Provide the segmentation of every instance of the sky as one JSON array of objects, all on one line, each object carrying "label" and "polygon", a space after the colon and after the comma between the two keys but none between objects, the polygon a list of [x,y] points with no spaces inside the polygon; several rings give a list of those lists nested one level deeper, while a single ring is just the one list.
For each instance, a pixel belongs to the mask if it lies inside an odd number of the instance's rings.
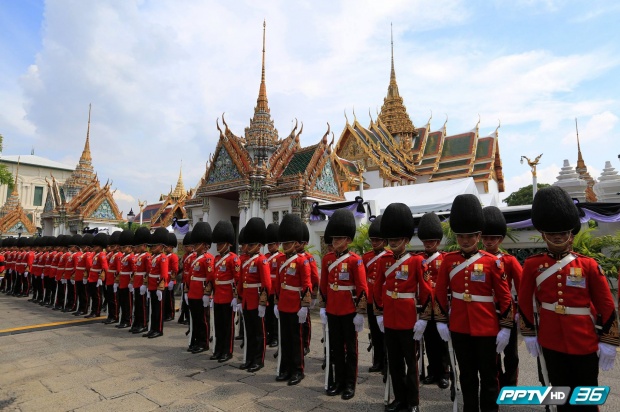
[{"label": "sky", "polygon": [[416,128],[425,125],[432,114],[431,130],[441,129],[447,117],[448,135],[470,131],[480,119],[480,134],[486,136],[498,127],[506,188],[502,198],[531,182],[530,167],[519,162],[522,155],[532,158],[542,154],[537,176],[540,183],[554,183],[565,158],[574,166],[577,158],[575,122],[578,118],[581,150],[592,177],[598,178],[607,160],[620,171],[620,80],[620,3],[607,1],[519,0],[420,0],[361,1],[351,0],[308,1],[106,0],[0,0],[0,132],[4,137],[3,155],[35,154],[75,167],[84,146],[89,103],[92,107],[90,142],[94,167],[103,182],[110,180],[121,211],[138,210],[138,199],[154,203],[176,183],[181,165],[185,187],[195,187],[205,172],[205,166],[219,139],[215,121],[224,115],[232,132],[241,137],[253,114],[260,83],[263,25],[266,20],[266,84],[272,118],[281,137],[288,135],[296,119],[303,123],[302,146],[316,144],[330,125],[337,139],[345,126],[345,115],[366,125],[375,117],[387,92],[390,69],[390,24],[393,28],[395,69],[400,92]]}]

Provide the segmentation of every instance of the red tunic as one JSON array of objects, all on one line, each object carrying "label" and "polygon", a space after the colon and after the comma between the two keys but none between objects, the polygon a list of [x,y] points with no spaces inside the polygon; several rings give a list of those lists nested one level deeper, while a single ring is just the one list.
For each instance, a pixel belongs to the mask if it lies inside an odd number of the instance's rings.
[{"label": "red tunic", "polygon": [[123,256],[122,252],[111,252],[107,255],[109,271],[106,273],[105,286],[112,286],[116,282],[117,282],[120,271],[121,267],[121,260]]},{"label": "red tunic", "polygon": [[31,273],[36,277],[40,277],[40,276],[43,272],[44,264],[45,260],[44,259],[45,252],[37,252],[35,255],[32,267],[32,269]]},{"label": "red tunic", "polygon": [[192,252],[192,253],[187,254],[187,252],[183,258],[183,282],[185,286],[186,284],[185,290],[188,290],[190,278],[192,270],[192,264],[196,258],[197,256],[196,252]]},{"label": "red tunic", "polygon": [[[80,270],[77,269],[80,265],[81,260],[82,256],[82,252],[78,250],[78,251],[72,254],[72,262],[73,267],[71,280],[72,278],[75,282]],[[80,281],[83,279],[83,275],[82,278]],[[83,274],[83,271],[81,271],[82,273]]]},{"label": "red tunic", "polygon": [[167,286],[169,277],[168,259],[166,253],[160,253],[151,257],[150,262],[148,277],[148,290],[153,291],[157,290],[163,282],[163,287]]},{"label": "red tunic", "polygon": [[74,274],[75,269],[73,256],[74,254],[68,251],[65,255],[65,263],[64,268],[63,279],[70,280]]},{"label": "red tunic", "polygon": [[[452,290],[452,297],[449,323],[451,331],[476,336],[494,336],[498,334],[500,325],[506,328],[511,328],[513,324],[512,298],[503,271],[496,257],[484,251],[479,251],[481,258],[461,269],[450,280],[450,272],[459,265],[467,260],[460,251],[445,253],[438,276],[435,291],[435,320],[445,322],[448,315],[448,289]],[[498,303],[500,316],[498,320],[494,301]],[[467,301],[470,296],[472,301]]]},{"label": "red tunic", "polygon": [[[356,302],[363,294],[367,296],[368,291],[365,268],[361,256],[349,251],[339,255],[334,252],[326,254],[322,262],[322,274],[320,284],[320,289],[322,294],[326,299],[326,312],[333,315],[347,315],[356,312]],[[344,254],[349,254],[348,258],[335,265],[336,261],[341,258]],[[330,271],[330,266],[333,266]]]},{"label": "red tunic", "polygon": [[269,265],[265,256],[261,254],[256,254],[245,261],[242,265],[240,275],[240,281],[238,285],[238,293],[242,300],[242,307],[247,310],[253,310],[258,308],[260,293],[264,289],[268,294],[272,286],[271,281]]},{"label": "red tunic", "polygon": [[143,252],[136,257],[135,262],[135,270],[133,276],[133,287],[136,289],[141,287],[144,283],[145,276],[149,275],[148,274],[150,258],[150,254],[147,252]]},{"label": "red tunic", "polygon": [[55,271],[55,277],[56,281],[60,281],[62,278],[64,274],[65,265],[66,253],[64,252],[58,252],[57,255],[57,259],[55,262],[54,266],[56,270]]},{"label": "red tunic", "polygon": [[131,275],[135,272],[135,257],[133,253],[129,253],[122,256],[122,257],[119,261],[120,265],[120,269],[117,268],[119,276],[119,288],[123,289],[128,288],[131,279]]},{"label": "red tunic", "polygon": [[270,295],[273,295],[275,291],[275,285],[277,282],[280,261],[279,257],[284,255],[278,251],[276,253],[272,254],[268,252],[265,256],[270,269],[270,276],[272,284],[272,288],[270,290]]},{"label": "red tunic", "polygon": [[[368,289],[368,302],[374,304],[374,290],[376,282],[377,274],[379,268],[382,264],[382,260],[392,255],[392,252],[389,250],[384,250],[378,254],[373,251],[366,252],[362,257],[363,262],[365,267]],[[382,255],[376,259],[373,258],[380,255]]]},{"label": "red tunic", "polygon": [[176,284],[176,279],[179,269],[179,259],[177,254],[173,252],[169,254],[168,253],[168,257],[169,277],[168,275],[169,280]]},{"label": "red tunic", "polygon": [[77,261],[76,265],[75,278],[76,282],[84,281],[83,279],[88,277],[88,274],[92,265],[92,252],[84,252],[77,256]]},{"label": "red tunic", "polygon": [[198,257],[196,253],[192,253],[194,259],[188,264],[190,268],[190,273],[186,284],[188,288],[188,299],[202,299],[206,283],[209,276],[214,270],[214,257],[209,253],[202,254]]},{"label": "red tunic", "polygon": [[424,259],[422,263],[423,267],[424,280],[428,283],[431,288],[431,291],[434,299],[435,293],[435,289],[440,268],[444,258],[445,252],[437,251],[438,255],[431,260],[430,258],[436,254],[434,253],[430,255],[425,252],[422,252],[417,255],[421,256]]},{"label": "red tunic", "polygon": [[218,254],[215,258],[214,270],[208,275],[208,281],[212,284],[214,292],[213,299],[216,304],[230,303],[233,298],[233,287],[236,283],[239,277],[240,269],[240,259],[235,253],[230,252],[222,257]]},{"label": "red tunic", "polygon": [[103,281],[109,269],[107,260],[106,253],[102,251],[97,254],[93,255],[92,265],[89,272],[88,277],[88,282],[96,282],[100,279]]},{"label": "red tunic", "polygon": [[291,256],[281,255],[279,258],[279,269],[277,281],[275,287],[275,293],[278,298],[278,308],[280,312],[291,313],[297,313],[301,307],[301,294],[312,287],[311,282],[310,266],[306,257],[301,254],[295,254]]}]

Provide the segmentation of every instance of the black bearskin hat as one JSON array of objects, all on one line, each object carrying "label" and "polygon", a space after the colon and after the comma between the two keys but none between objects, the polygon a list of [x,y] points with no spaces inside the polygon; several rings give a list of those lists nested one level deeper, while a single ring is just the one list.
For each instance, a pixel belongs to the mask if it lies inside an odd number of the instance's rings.
[{"label": "black bearskin hat", "polygon": [[278,237],[279,224],[275,223],[272,223],[267,226],[266,231],[266,244],[274,243],[278,243],[279,242]]},{"label": "black bearskin hat", "polygon": [[35,238],[33,237],[28,237],[26,241],[26,246],[32,248],[34,245]]},{"label": "black bearskin hat", "polygon": [[280,242],[290,242],[294,241],[303,242],[303,223],[300,217],[297,215],[289,213],[290,214],[285,215],[279,227],[278,236]]},{"label": "black bearskin hat", "polygon": [[505,237],[507,232],[507,227],[504,215],[497,207],[493,206],[486,206],[483,210],[484,223],[482,233],[483,236],[500,236]]},{"label": "black bearskin hat", "polygon": [[443,237],[443,232],[442,228],[441,223],[438,216],[433,212],[425,213],[421,218],[418,227],[418,237],[421,241],[434,240],[441,240]]},{"label": "black bearskin hat", "polygon": [[122,246],[131,246],[133,245],[134,233],[133,231],[126,229],[121,232],[119,239],[119,244]]},{"label": "black bearskin hat", "polygon": [[[82,246],[93,247],[94,235],[90,233],[84,233],[82,237]],[[53,246],[58,243],[58,239],[56,237],[56,242],[51,244]]]},{"label": "black bearskin hat", "polygon": [[176,248],[178,244],[178,241],[175,234],[173,233],[168,233],[168,236],[166,246]]},{"label": "black bearskin hat", "polygon": [[241,245],[243,245],[247,243],[245,240],[245,227],[240,229],[238,237],[238,243]]},{"label": "black bearskin hat", "polygon": [[[192,245],[193,243],[191,236],[192,236],[192,232],[190,229],[185,235],[182,242],[183,246],[185,246]],[[209,227],[210,229],[210,226]]]},{"label": "black bearskin hat", "polygon": [[254,217],[249,220],[244,228],[244,240],[246,244],[252,244],[257,243],[262,245],[266,244],[266,228],[265,223],[262,218]]},{"label": "black bearskin hat", "polygon": [[235,237],[234,228],[231,222],[227,220],[220,220],[213,229],[212,238],[213,243],[228,243],[234,246],[235,242]]},{"label": "black bearskin hat", "polygon": [[151,242],[151,234],[148,228],[144,227],[140,227],[135,231],[134,235],[133,244],[135,246],[152,243]]},{"label": "black bearskin hat", "polygon": [[484,218],[482,212],[482,208],[479,200],[474,194],[460,194],[454,200],[451,208],[450,219],[450,227],[455,234],[465,234],[481,232],[484,225]]},{"label": "black bearskin hat", "polygon": [[119,240],[121,232],[122,231],[114,231],[109,237],[109,245],[120,245]]},{"label": "black bearskin hat", "polygon": [[369,238],[383,238],[381,234],[381,227],[382,215],[380,215],[375,217],[371,217],[371,223],[368,229],[368,234]]},{"label": "black bearskin hat", "polygon": [[539,190],[536,194],[533,201],[531,214],[534,227],[541,232],[555,232],[574,231],[579,223],[579,212],[568,193],[558,186],[550,186]]},{"label": "black bearskin hat", "polygon": [[[57,238],[54,236],[46,236],[46,246],[53,247],[55,247],[57,243]],[[84,238],[83,241],[84,243]]]},{"label": "black bearskin hat", "polygon": [[78,234],[76,234],[70,237],[69,246],[75,246],[80,247],[82,244],[82,235]]},{"label": "black bearskin hat", "polygon": [[26,237],[19,237],[17,240],[17,246],[20,247],[25,247],[26,245]]},{"label": "black bearskin hat", "polygon": [[332,215],[329,219],[327,224],[327,228],[331,227],[330,231],[331,237],[348,237],[352,240],[354,239],[356,232],[356,226],[355,219],[353,214],[350,210],[346,209],[337,209]]},{"label": "black bearskin hat", "polygon": [[203,244],[210,245],[212,242],[212,231],[209,223],[203,221],[197,223],[194,226],[193,230],[185,236],[184,241],[184,246],[186,238],[189,245],[194,244]]},{"label": "black bearskin hat", "polygon": [[410,239],[413,237],[415,229],[415,222],[410,209],[405,203],[391,203],[384,211],[381,221],[380,228],[382,237],[386,239],[395,238],[406,238]]},{"label": "black bearskin hat", "polygon": [[101,248],[105,248],[109,243],[109,239],[110,237],[107,233],[101,232],[94,236],[93,245],[96,246],[100,246]]},{"label": "black bearskin hat", "polygon": [[166,245],[168,242],[168,234],[169,234],[168,230],[162,227],[156,229],[152,235],[149,243],[152,245]]}]

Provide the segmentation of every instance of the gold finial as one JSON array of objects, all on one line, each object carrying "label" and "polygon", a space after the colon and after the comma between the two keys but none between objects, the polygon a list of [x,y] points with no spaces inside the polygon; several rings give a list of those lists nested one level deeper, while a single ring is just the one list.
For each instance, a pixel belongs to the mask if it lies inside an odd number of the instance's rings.
[{"label": "gold finial", "polygon": [[88,118],[87,129],[86,140],[83,152],[81,157],[85,160],[90,161],[92,160],[90,149],[89,138],[90,134],[91,114],[91,109],[92,104],[89,104],[89,109]]},{"label": "gold finial", "polygon": [[396,82],[395,74],[394,61],[394,51],[393,32],[393,26],[391,22],[390,26],[391,32],[391,67],[390,84],[392,81]]},{"label": "gold finial", "polygon": [[346,112],[346,109],[344,109],[344,116],[346,120],[346,123],[348,126],[349,122]]},{"label": "gold finial", "polygon": [[582,169],[586,167],[582,155],[580,148],[580,144],[578,130],[578,125],[577,118],[575,118],[576,133],[578,148],[578,153],[577,168],[578,168]]},{"label": "gold finial", "polygon": [[261,82],[259,90],[259,95],[257,101],[257,106],[256,110],[259,110],[269,112],[268,103],[266,91],[265,70],[265,55],[266,33],[266,22],[264,19],[263,27],[262,60]]}]

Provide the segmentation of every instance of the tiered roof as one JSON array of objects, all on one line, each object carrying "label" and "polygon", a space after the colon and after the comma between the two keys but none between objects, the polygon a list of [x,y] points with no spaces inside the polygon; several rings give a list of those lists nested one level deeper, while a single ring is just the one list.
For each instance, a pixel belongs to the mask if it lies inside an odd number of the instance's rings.
[{"label": "tiered roof", "polygon": [[83,151],[76,168],[71,175],[66,181],[64,185],[65,197],[69,200],[79,193],[80,190],[91,182],[95,176],[90,149],[89,139],[90,131],[91,105],[89,105],[89,110],[87,130],[85,145]]},{"label": "tiered roof", "polygon": [[12,192],[4,205],[0,209],[0,233],[7,235],[18,235],[20,225],[24,233],[32,235],[36,232],[36,228],[33,222],[21,205],[19,198],[17,186],[17,181],[19,173],[19,160],[18,160],[13,188]]},{"label": "tiered roof", "polygon": [[586,202],[597,202],[597,197],[594,191],[594,186],[596,182],[589,173],[581,152],[578,131],[577,132],[578,156],[577,164],[575,168],[576,172],[579,174],[579,178],[587,182],[586,193],[585,191],[586,198]]}]

